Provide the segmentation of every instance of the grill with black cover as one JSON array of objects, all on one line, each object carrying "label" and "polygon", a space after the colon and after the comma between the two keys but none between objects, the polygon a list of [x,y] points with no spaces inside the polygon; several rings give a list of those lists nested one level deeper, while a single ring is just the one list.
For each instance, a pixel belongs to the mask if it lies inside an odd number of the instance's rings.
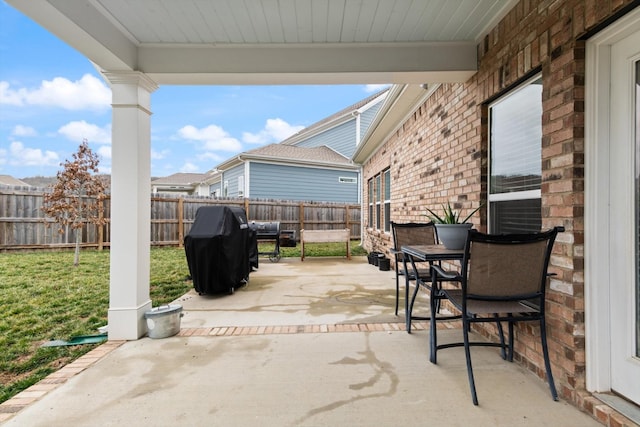
[{"label": "grill with black cover", "polygon": [[236,206],[204,206],[197,210],[194,222],[184,241],[185,250],[188,266],[195,290],[200,294],[233,293],[236,288],[247,283],[252,267],[258,267],[257,242],[255,232],[249,227],[244,209]]}]

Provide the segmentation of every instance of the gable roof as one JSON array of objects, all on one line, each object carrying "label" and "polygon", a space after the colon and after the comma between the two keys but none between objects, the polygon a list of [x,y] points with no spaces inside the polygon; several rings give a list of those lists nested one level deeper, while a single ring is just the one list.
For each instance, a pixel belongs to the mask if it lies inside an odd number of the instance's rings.
[{"label": "gable roof", "polygon": [[27,183],[23,181],[13,177],[9,175],[0,175],[0,185],[17,186],[21,186],[28,187],[31,186]]},{"label": "gable roof", "polygon": [[384,143],[408,118],[440,85],[438,84],[404,84],[402,85],[393,85],[390,89],[388,94],[362,139],[352,157],[353,161],[358,164],[364,164]]},{"label": "gable roof", "polygon": [[166,177],[158,178],[151,181],[152,185],[193,185],[198,184],[208,178],[210,174],[202,173],[176,173]]},{"label": "gable roof", "polygon": [[288,145],[273,143],[240,154],[219,165],[217,169],[226,170],[243,162],[252,160],[257,161],[297,164],[311,166],[336,167],[353,169],[357,168],[349,159],[326,146],[314,147],[299,147],[292,145]]},{"label": "gable roof", "polygon": [[219,164],[216,169],[227,170],[247,160],[261,160],[265,161],[303,163],[307,165],[342,167],[355,168],[350,159],[326,146],[314,147],[298,147],[297,144],[313,136],[354,118],[354,112],[361,112],[364,107],[377,104],[376,100],[384,100],[391,87],[387,87],[305,128],[279,143],[274,143],[244,152]]},{"label": "gable roof", "polygon": [[281,144],[290,145],[294,145],[304,140],[329,128],[334,127],[346,121],[354,119],[354,112],[357,112],[367,105],[372,103],[376,99],[385,97],[390,88],[388,87],[362,100],[312,124],[286,139],[281,142]]}]

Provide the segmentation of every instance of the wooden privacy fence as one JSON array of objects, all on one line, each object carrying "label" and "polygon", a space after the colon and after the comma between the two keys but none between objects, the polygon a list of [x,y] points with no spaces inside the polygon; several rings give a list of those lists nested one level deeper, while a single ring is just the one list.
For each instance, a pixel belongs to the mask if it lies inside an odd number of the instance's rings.
[{"label": "wooden privacy fence", "polygon": [[[301,229],[314,230],[328,230],[349,228],[352,239],[361,239],[361,214],[360,205],[353,204],[243,199],[226,199],[192,196],[178,196],[151,194],[151,246],[181,246],[194,221],[197,209],[202,206],[219,205],[242,206],[245,210],[249,221],[271,222],[279,221],[281,230],[294,230],[298,239]],[[43,189],[0,187],[0,251],[27,249],[43,249],[75,247],[75,232],[69,227],[59,234],[57,225],[52,219],[44,217],[42,210],[44,190]],[[110,225],[108,221],[105,226],[97,227],[92,224],[86,224],[82,229],[82,246],[101,249],[110,243]],[[110,218],[110,197],[103,201],[102,211],[105,218]]]}]

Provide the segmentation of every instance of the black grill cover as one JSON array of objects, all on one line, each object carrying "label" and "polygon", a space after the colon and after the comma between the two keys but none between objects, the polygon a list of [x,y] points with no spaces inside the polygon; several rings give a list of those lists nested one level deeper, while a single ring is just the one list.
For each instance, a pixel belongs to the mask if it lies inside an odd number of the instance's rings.
[{"label": "black grill cover", "polygon": [[252,267],[257,265],[257,242],[254,231],[249,228],[244,209],[240,207],[218,206],[207,206],[197,209],[194,223],[184,241],[186,256],[189,269],[195,289],[199,294],[212,294],[224,292],[232,292],[247,281]]}]

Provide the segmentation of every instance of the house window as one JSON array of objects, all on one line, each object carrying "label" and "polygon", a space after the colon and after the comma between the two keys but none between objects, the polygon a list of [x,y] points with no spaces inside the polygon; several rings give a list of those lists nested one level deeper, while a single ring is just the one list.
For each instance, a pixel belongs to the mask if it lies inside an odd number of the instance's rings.
[{"label": "house window", "polygon": [[238,188],[237,193],[238,191],[238,197],[243,197],[244,195],[244,176],[239,176],[238,179]]},{"label": "house window", "polygon": [[391,182],[390,169],[388,169],[383,172],[384,182],[384,201],[383,199],[384,207],[384,232],[390,232],[390,216],[391,194]]},{"label": "house window", "polygon": [[379,173],[375,178],[375,189],[377,197],[376,198],[376,229],[380,230],[381,226],[381,203],[382,199],[381,184],[381,176]]},{"label": "house window", "polygon": [[228,180],[225,180],[223,186],[223,197],[228,197],[228,188],[229,184]]},{"label": "house window", "polygon": [[368,227],[371,228],[373,227],[374,208],[373,209],[374,203],[374,184],[373,179],[369,179],[368,182]]},{"label": "house window", "polygon": [[490,144],[489,223],[490,233],[533,232],[541,230],[541,169],[542,111],[542,79],[539,75],[490,105]]}]

